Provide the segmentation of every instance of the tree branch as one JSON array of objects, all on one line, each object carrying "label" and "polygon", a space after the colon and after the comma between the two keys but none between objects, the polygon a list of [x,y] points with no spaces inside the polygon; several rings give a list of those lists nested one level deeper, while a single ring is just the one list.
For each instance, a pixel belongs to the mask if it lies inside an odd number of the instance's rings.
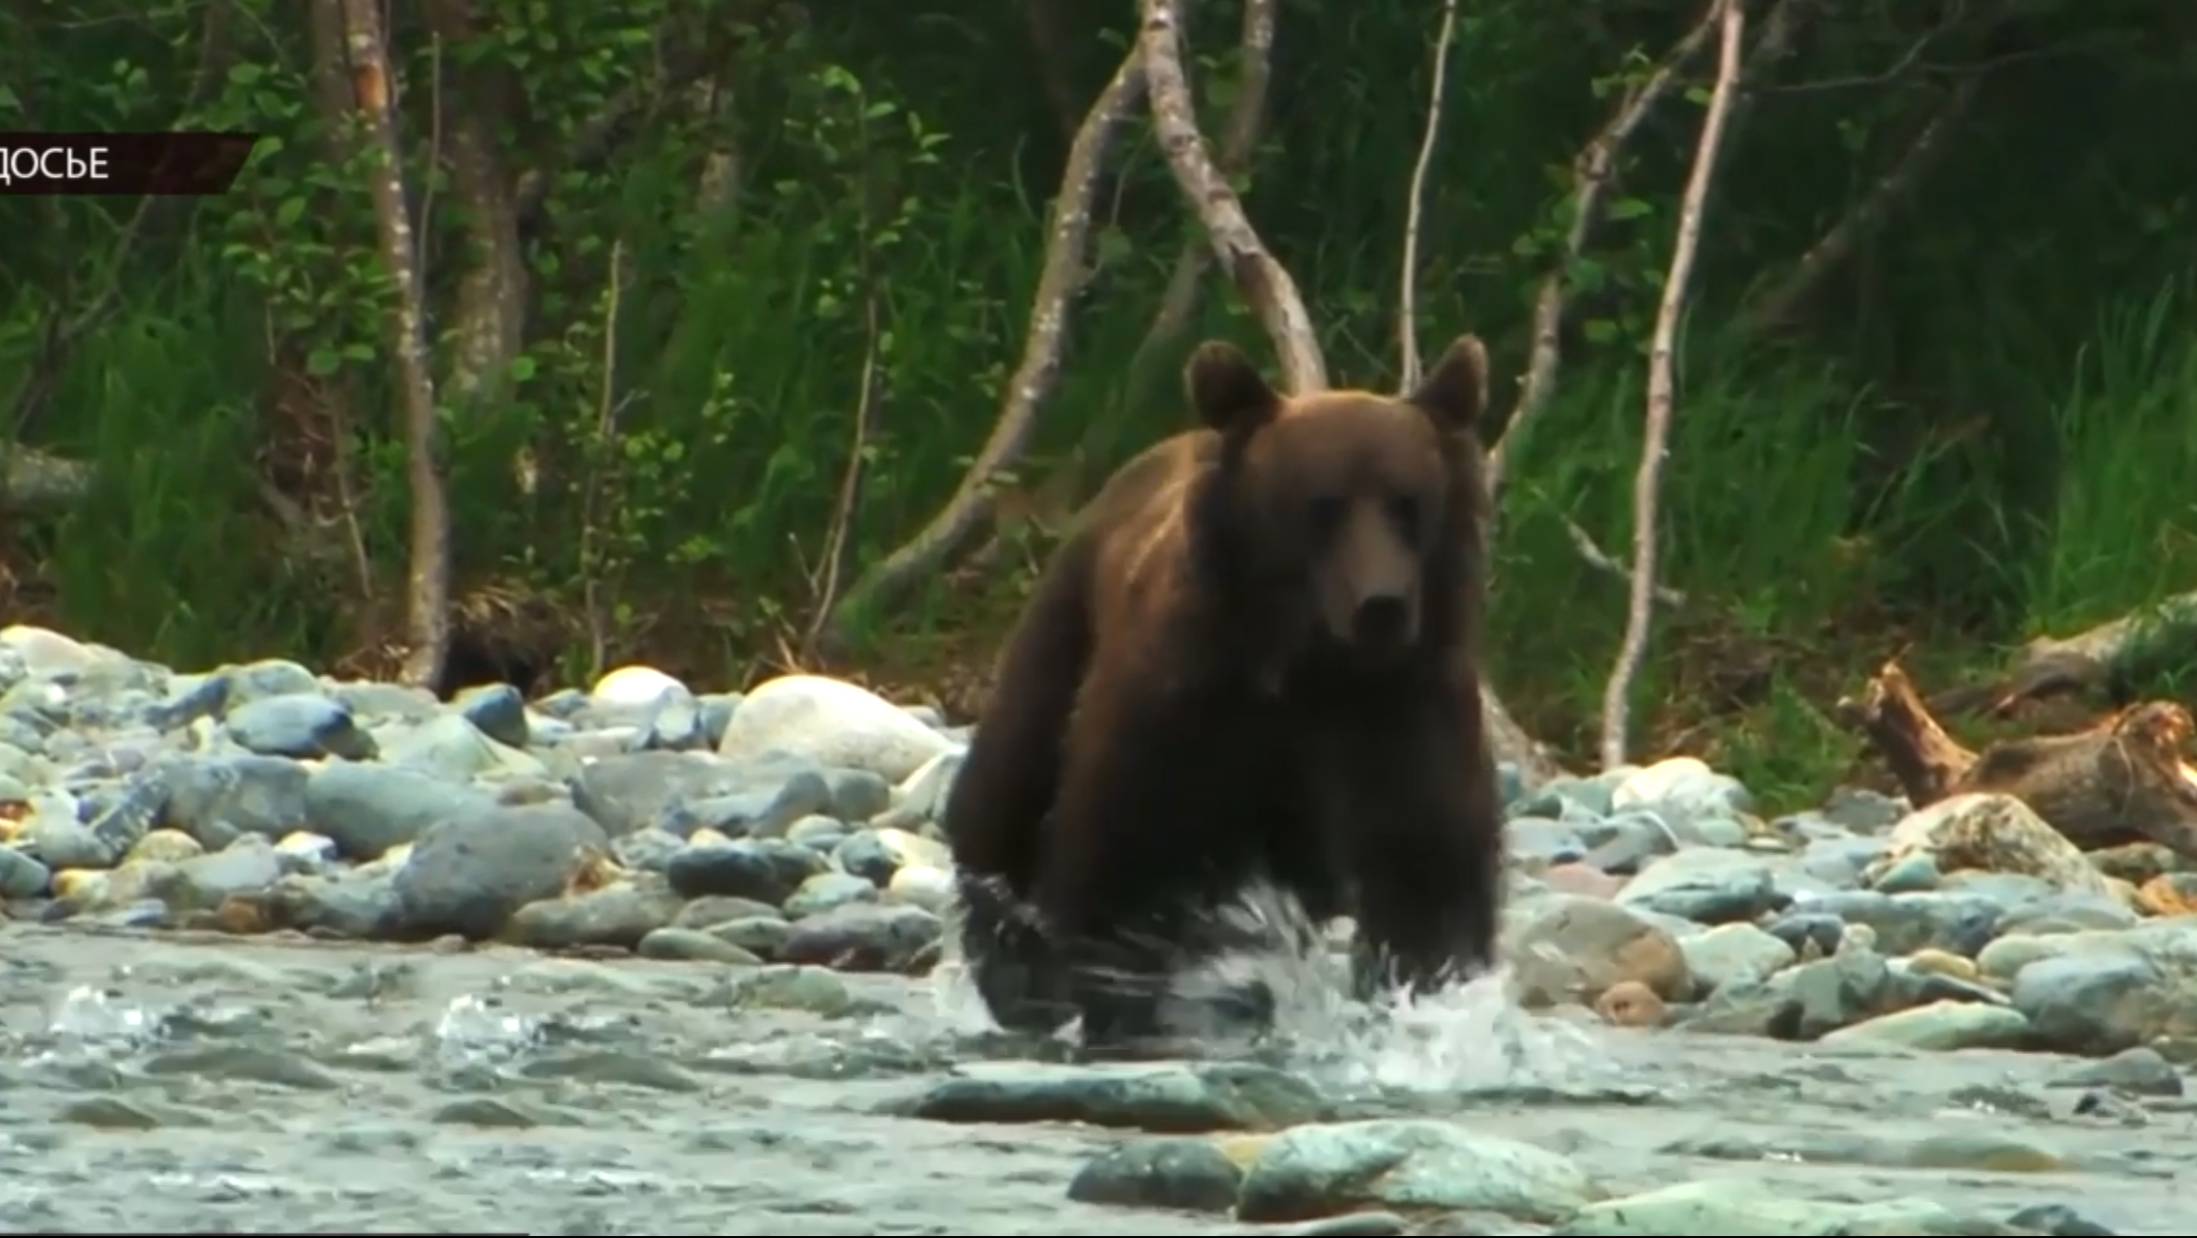
[{"label": "tree branch", "polygon": [[1445,90],[1446,67],[1455,29],[1457,0],[1445,0],[1434,55],[1434,66],[1423,136],[1409,186],[1400,279],[1398,323],[1400,390],[1416,388],[1422,372],[1416,336],[1416,291],[1417,255],[1425,181],[1436,143]]},{"label": "tree branch", "polygon": [[1833,273],[1851,259],[1863,241],[1875,233],[1939,161],[1949,145],[1947,139],[1965,117],[1983,79],[1970,76],[1957,83],[1937,111],[1890,170],[1802,256],[1788,276],[1758,300],[1746,316],[1749,327],[1759,330],[1787,325]]},{"label": "tree branch", "polygon": [[1554,391],[1560,359],[1560,340],[1568,298],[1570,269],[1582,254],[1591,231],[1599,221],[1619,152],[1651,111],[1670,91],[1682,69],[1705,44],[1723,0],[1712,0],[1702,20],[1671,48],[1644,83],[1626,94],[1602,129],[1593,137],[1574,160],[1573,213],[1562,251],[1540,286],[1535,306],[1529,367],[1516,407],[1499,439],[1490,448],[1486,475],[1492,511],[1497,513],[1512,443],[1523,440],[1523,430],[1544,410]]},{"label": "tree branch", "polygon": [[1645,438],[1635,485],[1635,536],[1629,616],[1618,659],[1606,689],[1601,742],[1601,760],[1606,770],[1625,763],[1629,688],[1644,653],[1651,616],[1656,567],[1657,513],[1660,479],[1674,402],[1672,357],[1678,321],[1683,312],[1704,213],[1726,120],[1741,71],[1741,39],[1745,22],[1742,0],[1719,0],[1722,35],[1718,73],[1682,204],[1673,253],[1664,285],[1651,351]]},{"label": "tree branch", "polygon": [[996,472],[1012,466],[1026,450],[1038,411],[1056,384],[1066,342],[1069,305],[1089,275],[1085,257],[1092,199],[1104,158],[1126,116],[1145,94],[1146,80],[1142,52],[1132,49],[1093,105],[1071,146],[1051,219],[1051,236],[1035,295],[1022,357],[1002,396],[1000,413],[991,434],[949,501],[923,529],[861,576],[832,609],[829,629],[842,634],[843,617],[888,601],[953,557],[980,527],[992,507],[991,480]]},{"label": "tree branch", "polygon": [[[459,106],[450,115],[448,160],[456,192],[465,205],[466,264],[459,278],[454,332],[458,345],[448,387],[453,398],[467,403],[500,383],[523,347],[530,284],[521,246],[514,193],[494,143],[499,120],[508,114],[509,84],[487,79],[477,63],[461,69],[453,83]],[[459,50],[480,36],[470,0],[433,0],[425,6],[430,26],[443,43]]]},{"label": "tree branch", "polygon": [[[1217,160],[1223,174],[1232,178],[1249,169],[1264,121],[1274,29],[1274,0],[1245,0],[1240,48],[1241,76],[1231,114],[1224,130]],[[1151,379],[1159,357],[1181,338],[1197,308],[1200,293],[1211,262],[1211,248],[1202,236],[1185,241],[1153,319],[1132,355],[1124,388],[1125,401],[1143,401],[1154,385]]]},{"label": "tree branch", "polygon": [[1152,117],[1172,173],[1199,217],[1215,255],[1260,318],[1278,353],[1288,387],[1300,394],[1326,389],[1327,375],[1317,337],[1293,278],[1263,245],[1234,192],[1211,159],[1195,121],[1195,113],[1181,63],[1180,0],[1143,0],[1143,23],[1139,43],[1150,80]]}]

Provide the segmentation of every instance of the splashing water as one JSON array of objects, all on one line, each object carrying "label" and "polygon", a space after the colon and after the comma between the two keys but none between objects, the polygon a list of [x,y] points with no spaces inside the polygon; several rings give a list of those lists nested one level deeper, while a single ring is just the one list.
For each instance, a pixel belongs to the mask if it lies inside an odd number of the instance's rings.
[{"label": "splashing water", "polygon": [[123,999],[118,991],[84,983],[70,990],[58,1004],[48,1023],[48,1032],[61,1043],[58,1047],[97,1054],[104,1051],[124,1051],[139,1048],[159,1038],[163,1033],[162,1023],[145,1005]]},{"label": "splashing water", "polygon": [[[1353,997],[1349,961],[1290,893],[1265,882],[1255,882],[1211,916],[1225,938],[1247,943],[1206,958],[1170,977],[1165,989],[1171,1030],[1197,1041],[1207,1055],[1256,1053],[1340,1089],[1432,1094],[1489,1089],[1581,1086],[1612,1069],[1591,1029],[1523,1009],[1511,994],[1509,969],[1503,968],[1422,992],[1403,990],[1368,1002]],[[933,977],[933,1011],[959,1031],[985,1031],[995,1027],[961,955],[957,903],[948,909],[945,951]],[[1212,1012],[1257,985],[1274,1000],[1270,1028],[1254,1042]]]},{"label": "splashing water", "polygon": [[540,1043],[544,1035],[538,1019],[503,1008],[498,999],[485,999],[475,994],[464,994],[452,999],[432,1030],[436,1052],[444,1061],[456,1064],[473,1064],[509,1058]]}]

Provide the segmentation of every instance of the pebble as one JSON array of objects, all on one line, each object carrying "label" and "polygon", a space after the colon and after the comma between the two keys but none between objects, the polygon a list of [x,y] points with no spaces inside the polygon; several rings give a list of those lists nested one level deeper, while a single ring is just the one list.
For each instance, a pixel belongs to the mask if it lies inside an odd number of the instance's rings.
[{"label": "pebble", "polygon": [[51,870],[34,858],[10,846],[0,845],[0,898],[23,899],[35,897],[46,892],[51,880]]},{"label": "pebble", "polygon": [[454,782],[415,770],[385,765],[331,763],[317,770],[302,785],[301,817],[317,832],[333,839],[344,855],[355,860],[373,860],[395,847],[416,841],[430,826],[444,820],[479,816],[495,806],[489,795],[463,782]]},{"label": "pebble", "polygon": [[838,871],[823,871],[810,876],[783,902],[783,911],[788,918],[797,921],[828,912],[847,905],[878,901],[879,888],[865,877]]},{"label": "pebble", "polygon": [[2022,967],[2015,979],[2012,996],[2015,1007],[2030,1019],[2041,1046],[2067,1053],[2104,1056],[2138,1045],[2169,1029],[2191,996],[2185,984],[2177,988],[2158,964],[2134,950],[2073,953],[2040,959]]}]

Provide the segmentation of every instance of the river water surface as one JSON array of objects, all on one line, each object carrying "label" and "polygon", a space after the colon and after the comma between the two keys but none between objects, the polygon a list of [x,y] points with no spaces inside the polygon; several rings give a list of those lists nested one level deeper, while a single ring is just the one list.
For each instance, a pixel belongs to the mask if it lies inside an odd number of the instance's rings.
[{"label": "river water surface", "polygon": [[[94,1231],[374,1231],[754,1234],[1284,1232],[1224,1215],[1077,1203],[1066,1189],[1080,1167],[1138,1132],[1058,1121],[946,1122],[895,1115],[895,1108],[961,1071],[1012,1071],[951,964],[926,980],[709,964],[553,957],[499,946],[459,950],[0,923],[0,1229]],[[1466,989],[1374,1027],[1354,1026],[1309,984],[1287,1006],[1298,1047],[1284,1065],[1358,1113],[1445,1117],[1568,1155],[1610,1196],[1719,1177],[1748,1177],[1801,1197],[1930,1200],[1991,1218],[2056,1204],[2113,1233],[2182,1233],[2197,1214],[2197,1105],[2173,1095],[2132,1096],[2072,1081],[2085,1062],[2036,1054],[1866,1052],[1738,1037],[1620,1029],[1508,1008],[1491,985]],[[1542,1232],[1527,1223],[1480,1217],[1473,1232]]]}]

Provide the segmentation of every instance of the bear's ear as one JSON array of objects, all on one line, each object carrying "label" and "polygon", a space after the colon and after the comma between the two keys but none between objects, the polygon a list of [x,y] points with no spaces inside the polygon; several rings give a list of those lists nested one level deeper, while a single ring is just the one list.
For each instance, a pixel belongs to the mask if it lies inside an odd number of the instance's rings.
[{"label": "bear's ear", "polygon": [[1265,380],[1249,357],[1234,344],[1210,339],[1196,347],[1185,366],[1185,381],[1188,399],[1198,419],[1207,426],[1230,435],[1244,435],[1271,420],[1279,410],[1280,397]]},{"label": "bear's ear", "polygon": [[1425,411],[1447,432],[1458,433],[1476,429],[1487,401],[1487,360],[1484,345],[1475,335],[1465,334],[1453,341],[1407,398],[1413,404]]}]

